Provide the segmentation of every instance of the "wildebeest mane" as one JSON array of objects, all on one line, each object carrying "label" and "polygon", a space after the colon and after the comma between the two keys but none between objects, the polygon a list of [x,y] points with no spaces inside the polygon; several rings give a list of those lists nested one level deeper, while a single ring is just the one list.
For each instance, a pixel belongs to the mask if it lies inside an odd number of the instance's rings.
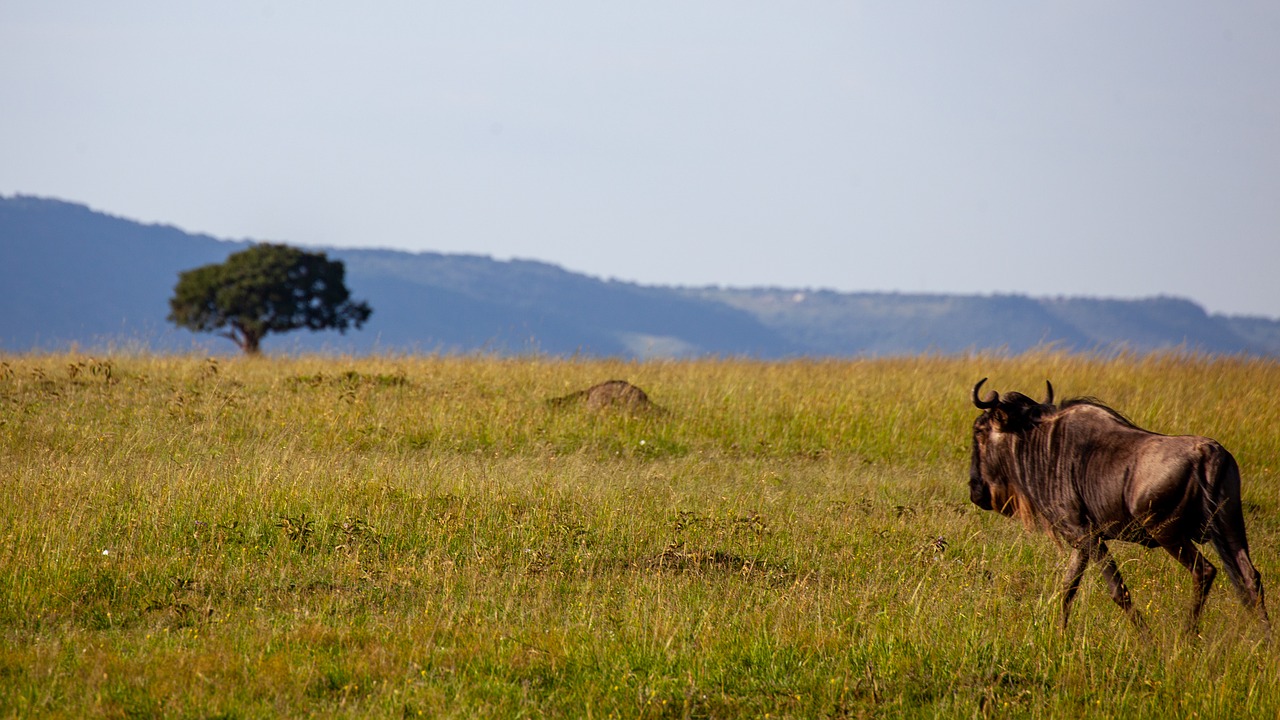
[{"label": "wildebeest mane", "polygon": [[1140,429],[1136,424],[1121,413],[1102,402],[1096,398],[1089,396],[1083,396],[1069,399],[1064,401],[1059,407],[1060,411],[1075,406],[1089,406],[1094,407],[1104,412],[1123,425],[1129,428]]}]

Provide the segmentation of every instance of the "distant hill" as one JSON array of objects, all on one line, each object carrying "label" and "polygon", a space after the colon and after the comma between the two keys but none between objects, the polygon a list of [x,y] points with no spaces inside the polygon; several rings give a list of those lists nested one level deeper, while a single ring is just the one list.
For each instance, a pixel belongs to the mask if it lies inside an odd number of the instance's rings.
[{"label": "distant hill", "polygon": [[[1210,315],[1190,300],[1164,297],[1132,301],[1077,298],[1036,298],[1014,295],[975,296],[817,291],[794,289],[671,288],[602,280],[531,260],[497,261],[485,256],[325,248],[330,257],[344,260],[353,297],[369,301],[375,312],[362,331],[267,336],[264,351],[534,353],[642,358],[714,355],[762,357],[892,355],[996,349],[1014,353],[1048,344],[1074,350],[1179,349],[1236,354],[1280,355],[1280,322],[1265,318]],[[177,329],[166,322],[168,302],[179,271],[222,260],[251,243],[188,233],[170,226],[142,224],[58,200],[18,196],[0,199],[0,350],[9,352],[120,347],[172,352],[234,352],[230,341]]]},{"label": "distant hill", "polygon": [[1171,297],[1130,300],[1075,298],[1032,298],[1016,295],[975,296],[922,294],[810,292],[775,289],[708,289],[683,291],[699,298],[718,301],[748,312],[788,340],[814,355],[890,355],[914,352],[959,353],[981,348],[1017,352],[1045,345],[1080,351],[1146,351],[1179,349],[1224,354],[1280,355],[1280,322],[1263,318],[1212,316],[1192,301]]}]

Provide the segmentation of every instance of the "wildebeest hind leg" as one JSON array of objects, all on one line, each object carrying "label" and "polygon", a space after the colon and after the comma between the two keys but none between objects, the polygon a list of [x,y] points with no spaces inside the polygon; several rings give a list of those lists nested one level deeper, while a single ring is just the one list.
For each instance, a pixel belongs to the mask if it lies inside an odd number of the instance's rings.
[{"label": "wildebeest hind leg", "polygon": [[1252,564],[1247,551],[1244,550],[1237,554],[1237,560],[1240,566],[1240,573],[1247,591],[1241,593],[1242,597],[1248,596],[1245,605],[1251,605],[1258,613],[1261,620],[1266,627],[1269,636],[1271,626],[1265,604],[1264,592],[1261,575]]},{"label": "wildebeest hind leg", "polygon": [[1255,609],[1270,635],[1270,624],[1265,604],[1261,575],[1251,561],[1242,510],[1238,498],[1223,503],[1214,514],[1211,520],[1210,533],[1212,542],[1244,606]]},{"label": "wildebeest hind leg", "polygon": [[1121,576],[1114,560],[1110,555],[1105,542],[1096,539],[1091,549],[1091,559],[1101,564],[1103,573],[1108,583],[1112,599],[1126,614],[1135,625],[1142,630],[1147,629],[1138,610],[1134,607],[1130,594]]},{"label": "wildebeest hind leg", "polygon": [[1064,632],[1067,628],[1071,606],[1076,595],[1084,572],[1087,566],[1090,554],[1087,547],[1077,547],[1073,551],[1068,562],[1063,589],[1061,627]]},{"label": "wildebeest hind leg", "polygon": [[1263,586],[1260,574],[1252,563],[1246,547],[1235,547],[1228,553],[1220,553],[1224,564],[1228,567],[1230,576],[1244,605],[1253,609],[1258,613],[1261,620],[1270,633],[1270,623],[1265,604]]},{"label": "wildebeest hind leg", "polygon": [[1189,633],[1197,632],[1201,613],[1217,572],[1215,568],[1193,543],[1185,539],[1166,542],[1162,542],[1162,547],[1168,552],[1191,573],[1194,584],[1194,593],[1191,611],[1186,627]]}]

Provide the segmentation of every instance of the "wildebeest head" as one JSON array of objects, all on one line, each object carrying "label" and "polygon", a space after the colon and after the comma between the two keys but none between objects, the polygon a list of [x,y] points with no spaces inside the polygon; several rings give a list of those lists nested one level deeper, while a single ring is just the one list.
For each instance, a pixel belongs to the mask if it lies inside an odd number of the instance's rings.
[{"label": "wildebeest head", "polygon": [[972,398],[975,407],[984,411],[975,421],[973,427],[973,444],[969,488],[972,503],[986,510],[995,510],[1006,515],[1024,515],[1029,511],[1020,489],[1015,482],[1016,445],[1053,409],[1053,386],[1046,380],[1047,396],[1043,403],[1017,392],[1011,392],[1002,397],[993,390],[981,399],[979,393],[987,378],[983,378],[973,387]]}]

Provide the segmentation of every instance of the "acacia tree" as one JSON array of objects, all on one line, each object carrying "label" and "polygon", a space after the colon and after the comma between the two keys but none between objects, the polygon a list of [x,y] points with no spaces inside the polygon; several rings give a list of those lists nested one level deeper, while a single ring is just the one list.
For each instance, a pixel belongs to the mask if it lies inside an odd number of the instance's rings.
[{"label": "acacia tree", "polygon": [[212,332],[232,340],[247,354],[258,355],[262,338],[269,333],[281,333],[302,328],[313,330],[336,329],[343,333],[350,327],[360,328],[372,312],[367,303],[352,301],[344,280],[345,268],[341,261],[327,259],[325,253],[310,253],[282,244],[259,244],[231,255],[224,263],[207,265],[180,273],[170,304],[169,321],[196,332]]}]

